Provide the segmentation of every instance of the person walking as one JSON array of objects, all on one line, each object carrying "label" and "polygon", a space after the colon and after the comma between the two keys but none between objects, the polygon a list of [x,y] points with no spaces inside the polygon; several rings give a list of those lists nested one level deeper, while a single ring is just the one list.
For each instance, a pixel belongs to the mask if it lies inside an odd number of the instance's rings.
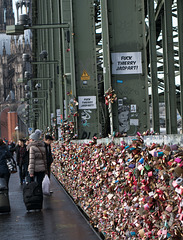
[{"label": "person walking", "polygon": [[13,157],[13,152],[11,150],[15,148],[16,144],[12,141],[11,141],[8,146],[10,151],[12,154]]},{"label": "person walking", "polygon": [[11,154],[7,146],[3,141],[4,140],[0,139],[0,178],[4,178],[6,182],[8,188],[10,176],[10,174],[7,164],[6,159],[11,158],[12,155]]},{"label": "person walking", "polygon": [[52,136],[48,135],[45,135],[44,141],[46,152],[47,168],[48,173],[48,177],[50,178],[51,170],[51,165],[53,161],[53,159],[51,149],[51,144],[53,141],[53,140]]},{"label": "person walking", "polygon": [[44,144],[45,143],[41,140],[40,139],[41,135],[41,131],[38,129],[36,129],[34,133],[32,133],[29,137],[29,143],[27,147],[27,149],[29,152],[29,162],[28,171],[30,175],[31,180],[35,180],[36,177],[37,179],[37,181],[40,186],[42,186],[42,182],[44,177],[47,172],[46,154],[46,150]]},{"label": "person walking", "polygon": [[16,159],[17,165],[19,169],[19,174],[20,182],[21,186],[24,182],[25,184],[25,178],[27,177],[28,173],[28,168],[29,156],[28,152],[26,148],[27,147],[25,143],[24,139],[19,139],[18,143],[15,147],[10,150],[11,152],[15,151],[16,153]]}]

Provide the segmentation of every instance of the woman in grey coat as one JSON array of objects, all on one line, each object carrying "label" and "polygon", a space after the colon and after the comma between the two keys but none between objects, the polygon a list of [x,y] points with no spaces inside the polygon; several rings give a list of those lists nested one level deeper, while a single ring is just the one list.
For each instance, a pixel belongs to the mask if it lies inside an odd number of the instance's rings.
[{"label": "woman in grey coat", "polygon": [[40,186],[42,186],[42,182],[45,175],[46,172],[47,174],[46,152],[43,140],[40,140],[41,132],[38,128],[37,130],[29,136],[30,142],[27,148],[29,151],[29,164],[28,169],[30,176],[30,178],[35,180],[36,177],[37,179],[37,181]]}]

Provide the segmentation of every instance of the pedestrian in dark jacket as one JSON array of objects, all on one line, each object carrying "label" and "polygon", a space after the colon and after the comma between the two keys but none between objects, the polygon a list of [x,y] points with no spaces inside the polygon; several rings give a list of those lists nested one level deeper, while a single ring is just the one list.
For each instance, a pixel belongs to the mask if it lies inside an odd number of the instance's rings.
[{"label": "pedestrian in dark jacket", "polygon": [[12,154],[13,157],[13,151],[12,153],[11,149],[14,149],[16,145],[15,144],[12,140],[9,145],[8,144],[9,149]]},{"label": "pedestrian in dark jacket", "polygon": [[29,158],[29,154],[26,147],[28,147],[25,144],[23,139],[19,139],[18,144],[15,146],[16,147],[10,150],[11,152],[15,151],[16,153],[16,157],[17,165],[19,168],[19,174],[20,182],[21,186],[25,181],[26,176],[27,178],[28,172],[28,166]]},{"label": "pedestrian in dark jacket", "polygon": [[53,161],[53,159],[51,149],[51,144],[53,141],[53,140],[52,136],[49,135],[45,135],[44,144],[45,144],[46,154],[47,166],[48,176],[50,179],[51,169],[51,165]]},{"label": "pedestrian in dark jacket", "polygon": [[11,158],[11,154],[7,146],[3,141],[4,140],[0,139],[0,178],[4,178],[6,180],[7,186],[8,187],[10,175],[10,173],[8,169],[6,159]]}]

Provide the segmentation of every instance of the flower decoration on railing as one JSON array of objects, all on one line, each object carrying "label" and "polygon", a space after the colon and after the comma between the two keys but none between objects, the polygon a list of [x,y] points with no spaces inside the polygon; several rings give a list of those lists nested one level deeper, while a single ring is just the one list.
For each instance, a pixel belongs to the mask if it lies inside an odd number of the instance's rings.
[{"label": "flower decoration on railing", "polygon": [[104,97],[105,95],[105,104],[108,105],[109,105],[109,101],[111,103],[114,103],[117,99],[117,95],[115,94],[113,89],[112,88],[111,86],[107,91],[106,90]]}]

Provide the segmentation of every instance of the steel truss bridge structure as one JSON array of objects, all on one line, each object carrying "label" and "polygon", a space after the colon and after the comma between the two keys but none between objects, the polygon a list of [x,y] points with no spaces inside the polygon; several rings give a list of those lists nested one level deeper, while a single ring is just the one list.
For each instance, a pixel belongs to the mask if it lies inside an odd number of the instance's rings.
[{"label": "steel truss bridge structure", "polygon": [[[42,82],[43,89],[48,89],[47,95],[40,90],[31,92],[31,98],[45,98],[43,107],[30,122],[32,128],[38,127],[44,129],[52,127],[59,128],[60,121],[68,120],[74,122],[76,132],[79,138],[90,138],[95,135],[99,137],[106,137],[109,133],[134,135],[138,132],[144,132],[151,128],[159,134],[163,118],[167,134],[176,134],[183,123],[183,32],[183,0],[86,0],[52,0],[31,0],[32,15],[25,24],[22,20],[27,20],[25,16],[19,16],[19,25],[7,26],[7,35],[23,34],[25,29],[32,29],[33,43],[32,71],[34,78],[51,78],[51,80]],[[116,102],[113,98],[115,93],[118,97]],[[35,81],[31,80],[31,89]],[[162,105],[164,110],[160,111]],[[34,102],[31,107],[34,108]]]}]

